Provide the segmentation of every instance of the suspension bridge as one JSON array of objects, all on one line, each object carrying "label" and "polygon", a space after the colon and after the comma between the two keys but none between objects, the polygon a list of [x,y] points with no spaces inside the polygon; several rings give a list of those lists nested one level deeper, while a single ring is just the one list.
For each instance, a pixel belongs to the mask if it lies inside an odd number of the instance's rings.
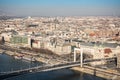
[{"label": "suspension bridge", "polygon": [[111,59],[111,61],[115,60],[116,57],[112,57],[114,58],[108,58],[98,59],[94,59],[86,60],[81,63],[81,61],[72,62],[60,64],[54,65],[45,64],[47,65],[38,66],[26,69],[19,70],[7,72],[1,72],[0,75],[0,79],[4,79],[15,76],[25,74],[31,73],[42,72],[50,71],[62,69],[68,68],[77,67],[82,65],[83,67],[83,65],[88,63],[97,61],[106,60],[106,61],[109,60],[110,61]]}]

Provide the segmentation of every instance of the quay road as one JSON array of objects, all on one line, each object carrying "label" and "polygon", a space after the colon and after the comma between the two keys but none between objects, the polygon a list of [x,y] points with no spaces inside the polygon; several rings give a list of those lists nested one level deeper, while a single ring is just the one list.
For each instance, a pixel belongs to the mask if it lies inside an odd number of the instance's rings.
[{"label": "quay road", "polygon": [[[60,56],[53,54],[54,55],[48,54],[40,53],[30,50],[23,49],[11,46],[7,45],[0,45],[0,49],[5,50],[3,51],[8,53],[9,56],[9,53],[12,52],[14,55],[14,53],[18,53],[19,55],[19,53],[25,55],[29,55],[29,54],[33,57],[37,59],[35,60],[42,62],[43,61],[43,63],[52,64],[56,64],[65,63],[66,62],[67,63],[68,62],[67,58],[63,58]],[[39,60],[40,59],[38,58],[43,59],[45,60]],[[6,51],[10,51],[10,52],[9,52]],[[36,57],[36,55],[37,55],[37,56]]]},{"label": "quay road", "polygon": [[[14,76],[25,74],[29,73],[42,72],[56,70],[60,69],[69,68],[76,67],[81,65],[80,62],[80,61],[76,62],[73,62],[61,64],[53,65],[48,65],[38,66],[31,68],[20,70],[8,72],[1,72],[0,75],[0,79],[4,79]],[[85,64],[86,64],[90,62],[101,61],[102,59],[98,59],[94,60],[87,60],[82,63]],[[110,59],[106,58],[108,59],[104,59],[102,60],[114,60],[114,58],[108,58]]]}]

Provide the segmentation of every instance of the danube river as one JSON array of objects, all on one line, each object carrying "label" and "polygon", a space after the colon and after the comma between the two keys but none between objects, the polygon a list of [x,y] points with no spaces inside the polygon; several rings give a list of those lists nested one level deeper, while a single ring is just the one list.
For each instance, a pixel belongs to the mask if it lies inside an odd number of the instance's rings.
[{"label": "danube river", "polygon": [[[68,69],[61,69],[61,70],[46,72],[40,73],[36,73],[21,75],[13,77],[6,79],[4,80],[106,80],[104,79],[90,75],[81,73],[80,72],[76,72],[72,70]],[[42,63],[37,63],[39,62],[33,63],[27,61],[21,60],[17,60],[10,56],[4,54],[0,54],[0,72],[14,71],[12,70],[14,70],[27,68],[35,66],[42,65]]]}]

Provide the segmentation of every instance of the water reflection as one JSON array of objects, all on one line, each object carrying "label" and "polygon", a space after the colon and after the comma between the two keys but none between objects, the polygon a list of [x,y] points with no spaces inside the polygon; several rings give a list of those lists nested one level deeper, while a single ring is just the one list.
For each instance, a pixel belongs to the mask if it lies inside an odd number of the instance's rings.
[{"label": "water reflection", "polygon": [[5,79],[8,80],[106,80],[95,76],[94,76],[86,74],[75,72],[71,70],[67,69],[62,69],[60,70],[55,71],[40,73],[29,74],[13,77],[14,78]]}]

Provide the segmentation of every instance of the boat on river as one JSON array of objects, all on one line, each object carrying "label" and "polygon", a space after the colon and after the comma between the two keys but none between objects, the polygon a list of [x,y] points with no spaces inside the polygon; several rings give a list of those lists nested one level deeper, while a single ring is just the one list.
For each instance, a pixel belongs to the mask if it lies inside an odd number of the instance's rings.
[{"label": "boat on river", "polygon": [[28,61],[32,61],[33,62],[37,60],[33,57],[31,56],[30,56],[24,56],[21,58]]},{"label": "boat on river", "polygon": [[22,57],[20,56],[14,56],[15,59],[22,59]]}]

